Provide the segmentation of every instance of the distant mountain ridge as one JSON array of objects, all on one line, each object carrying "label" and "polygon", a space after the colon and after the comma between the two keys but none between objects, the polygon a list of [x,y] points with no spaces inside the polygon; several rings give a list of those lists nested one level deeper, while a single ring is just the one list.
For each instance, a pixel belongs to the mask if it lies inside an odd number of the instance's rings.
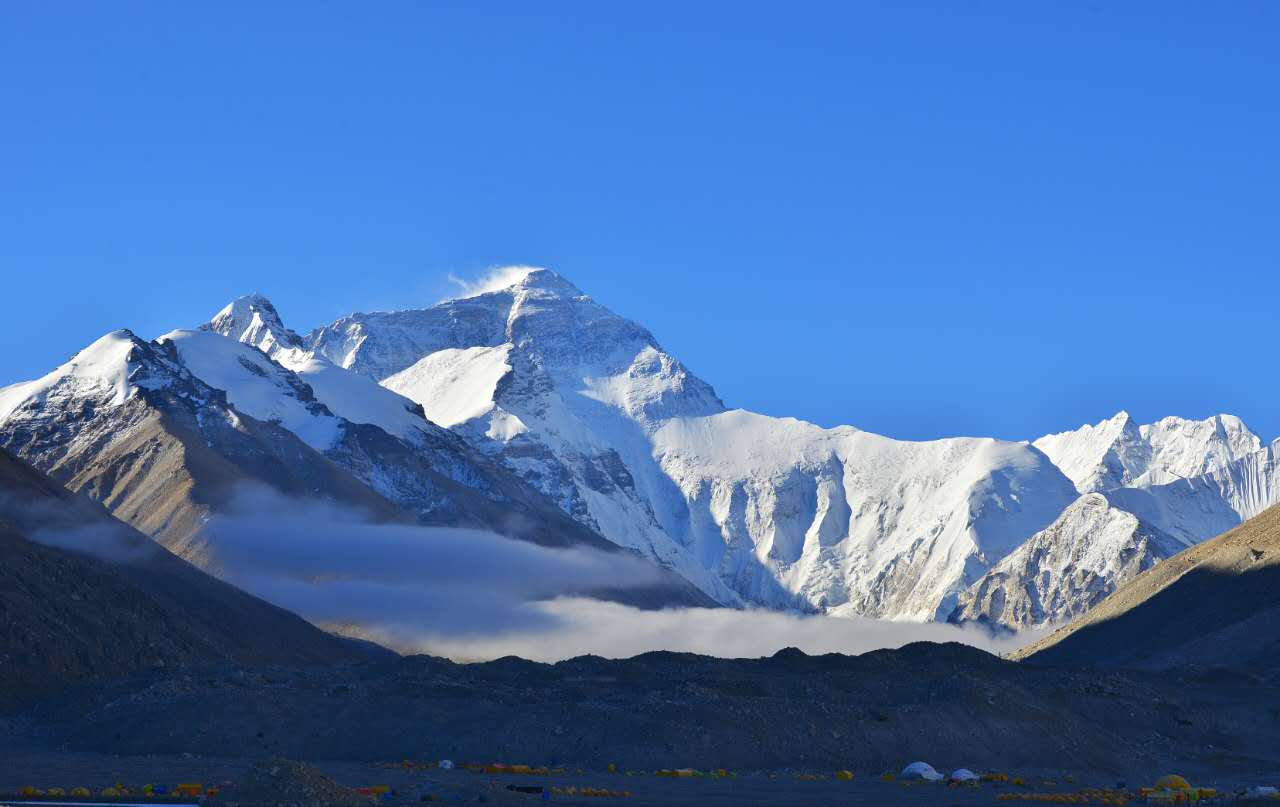
[{"label": "distant mountain ridge", "polygon": [[[931,619],[964,582],[970,557],[1003,554],[1056,516],[1074,496],[1074,488],[1041,454],[1020,444],[976,439],[910,445],[851,429],[823,430],[803,423],[729,411],[711,388],[665,351],[648,330],[607,310],[554,272],[528,269],[509,286],[415,311],[351,315],[306,337],[309,353],[368,376],[422,404],[428,417],[448,426],[528,480],[575,517],[620,545],[634,548],[674,568],[720,602]],[[1023,500],[971,497],[975,488],[996,493],[1008,489],[1035,491]],[[724,463],[712,445],[760,447]],[[944,496],[900,496],[895,490],[946,490]]]},{"label": "distant mountain ridge", "polygon": [[[1125,412],[1100,423],[1022,443],[966,437],[920,442],[894,440],[850,427],[828,428],[729,408],[643,326],[619,317],[553,271],[525,267],[505,273],[509,281],[426,309],[352,314],[303,336],[288,328],[271,302],[257,294],[236,299],[197,331],[177,331],[158,340],[154,348],[226,399],[226,407],[270,431],[278,429],[349,476],[397,516],[495,527],[514,509],[535,513],[544,541],[567,535],[590,544],[605,539],[669,567],[717,603],[918,620],[979,620],[1021,629],[1071,619],[1149,566],[1280,501],[1275,451],[1233,416],[1137,424]],[[41,461],[54,437],[34,425],[60,407],[86,411],[28,385],[0,389],[0,442]],[[61,475],[65,460],[42,465]]]},{"label": "distant mountain ridge", "polygon": [[[1195,495],[1186,502],[1159,487],[1189,476],[1207,485],[1208,475],[1238,473],[1268,450],[1238,419],[1223,415],[1203,422],[1170,418],[1142,427],[1124,413],[1100,424],[1022,444],[966,439],[911,444],[845,427],[833,430],[726,409],[712,388],[664,351],[649,331],[610,312],[553,271],[526,268],[508,274],[511,283],[422,310],[353,314],[300,338],[275,317],[267,333],[248,319],[218,331],[275,352],[321,358],[359,373],[422,404],[426,415],[502,461],[578,519],[609,538],[667,562],[719,601],[904,618],[974,618],[1017,627],[1060,621],[1082,611],[1139,570],[1248,516],[1251,506],[1235,506],[1253,490],[1257,504],[1276,500],[1270,475],[1254,473],[1236,486],[1228,479],[1213,496]],[[1029,565],[1013,577],[1001,569],[1003,583],[1037,577],[1047,562],[1051,578],[1078,582],[1017,618],[991,612],[993,582],[986,572],[1064,515],[1078,495],[1106,491],[1112,518],[1106,551],[1084,581],[1073,567],[1073,551],[1022,554]],[[1093,526],[1071,519],[1056,530],[1081,552],[1100,535]],[[1209,499],[1214,518],[1194,518],[1186,513]]]},{"label": "distant mountain ridge", "polygon": [[1170,416],[1152,424],[1140,425],[1126,412],[1122,412],[1094,426],[1086,425],[1075,430],[1041,437],[1032,444],[1046,453],[1083,492],[1103,491],[1123,487],[1149,487],[1200,476],[1225,467],[1263,448],[1262,441],[1238,418],[1228,415],[1218,415],[1203,421],[1191,421]]}]

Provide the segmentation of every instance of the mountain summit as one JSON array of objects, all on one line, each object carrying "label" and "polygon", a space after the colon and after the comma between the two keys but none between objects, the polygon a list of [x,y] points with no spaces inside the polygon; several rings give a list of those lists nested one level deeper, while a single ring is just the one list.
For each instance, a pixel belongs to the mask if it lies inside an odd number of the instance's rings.
[{"label": "mountain summit", "polygon": [[200,326],[200,330],[210,331],[255,346],[270,356],[282,349],[298,348],[302,347],[302,338],[285,327],[276,309],[268,299],[256,293],[237,298],[220,311],[207,323]]},{"label": "mountain summit", "polygon": [[[893,440],[847,427],[826,430],[805,422],[728,409],[711,387],[666,351],[649,330],[610,311],[553,270],[510,266],[462,288],[460,295],[425,309],[350,314],[296,342],[276,332],[279,320],[238,318],[245,325],[217,330],[261,348],[305,375],[304,363],[347,370],[417,403],[429,420],[454,432],[547,496],[583,526],[670,566],[722,603],[916,619],[988,619],[1019,628],[1079,613],[1148,565],[1245,517],[1248,508],[1230,497],[1214,499],[1215,517],[1192,519],[1190,504],[1160,487],[1175,480],[1213,472],[1227,474],[1261,449],[1257,437],[1228,415],[1203,423],[1170,418],[1144,427],[1124,412],[1102,423],[1023,444],[967,437],[918,443]],[[1035,593],[1039,602],[1004,608],[1010,584],[1045,574],[1054,590]],[[1240,486],[1247,491],[1273,484],[1261,469]],[[1107,492],[1107,499],[1076,501],[1093,492]],[[1090,558],[1087,574],[1074,566],[1081,558]]]},{"label": "mountain summit", "polygon": [[1150,425],[1138,425],[1127,412],[1122,412],[1096,425],[1085,425],[1076,430],[1042,437],[1033,444],[1046,453],[1077,485],[1081,492],[1101,491],[1128,486],[1147,487],[1199,476],[1222,469],[1246,456],[1262,449],[1262,441],[1237,417],[1221,414],[1199,422],[1170,416]]},{"label": "mountain summit", "polygon": [[455,431],[543,492],[585,526],[673,567],[720,602],[925,619],[949,612],[957,594],[993,562],[1052,521],[1075,496],[1073,485],[1039,452],[1024,445],[976,438],[907,444],[845,427],[833,430],[726,408],[711,386],[670,355],[646,328],[613,313],[553,271],[521,269],[504,273],[459,297],[422,310],[354,314],[313,332],[306,341],[310,354],[359,373],[419,403],[429,419]]},{"label": "mountain summit", "polygon": [[[1280,500],[1276,453],[1233,416],[1139,424],[1124,411],[1100,423],[1022,443],[975,437],[902,442],[846,426],[830,429],[727,407],[707,383],[665,350],[648,328],[614,313],[552,270],[512,266],[427,309],[351,314],[300,337],[261,294],[237,298],[197,331],[176,331],[151,343],[124,332],[111,333],[44,378],[0,390],[0,444],[77,489],[92,489],[125,519],[194,558],[187,543],[215,499],[209,467],[284,489],[310,490],[396,518],[506,529],[516,515],[534,541],[627,548],[670,568],[718,603],[893,618],[980,620],[1021,628],[1078,615],[1161,558],[1224,531]],[[210,455],[208,464],[158,464],[156,453],[168,458]]]}]

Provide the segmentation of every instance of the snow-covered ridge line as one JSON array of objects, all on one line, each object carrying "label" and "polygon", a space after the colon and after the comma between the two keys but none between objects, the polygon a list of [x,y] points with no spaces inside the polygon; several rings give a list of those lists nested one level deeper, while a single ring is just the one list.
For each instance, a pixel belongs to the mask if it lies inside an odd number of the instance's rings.
[{"label": "snow-covered ridge line", "polygon": [[451,428],[528,480],[580,521],[615,541],[672,566],[720,601],[924,619],[935,617],[952,602],[971,576],[1057,516],[1074,497],[1074,488],[1038,451],[1025,445],[970,438],[924,444],[902,443],[848,428],[827,431],[802,422],[727,411],[713,389],[665,351],[648,330],[600,306],[555,272],[524,268],[425,310],[350,315],[306,338],[309,353],[370,377],[420,403],[427,416]]},{"label": "snow-covered ridge line", "polygon": [[[1077,615],[1149,563],[1218,533],[1280,499],[1275,445],[1267,446],[1237,418],[1223,414],[1201,421],[1172,418],[1139,425],[1125,412],[1096,424],[1026,442],[967,437],[918,442],[895,440],[847,426],[833,428],[727,408],[712,387],[667,353],[647,329],[608,310],[555,272],[521,266],[428,309],[351,314],[304,337],[287,328],[272,303],[256,293],[233,301],[197,331],[174,332],[145,349],[107,337],[45,379],[0,390],[0,429],[18,401],[32,413],[44,405],[40,390],[56,386],[67,399],[93,392],[95,402],[129,396],[132,383],[163,383],[168,374],[195,373],[246,415],[281,425],[312,447],[354,468],[362,480],[393,501],[431,510],[447,500],[407,469],[429,457],[431,470],[500,500],[508,478],[589,530],[669,566],[723,605],[748,605],[905,619],[977,619],[1019,628]],[[115,353],[142,349],[162,357],[167,371],[140,370]]]},{"label": "snow-covered ridge line", "polygon": [[51,396],[62,397],[79,394],[117,406],[123,404],[137,389],[163,387],[178,378],[190,377],[184,367],[167,357],[155,354],[150,345],[126,329],[119,329],[100,337],[69,360],[39,379],[14,384],[0,389],[0,421],[6,420],[20,407],[43,406]]},{"label": "snow-covered ridge line", "polygon": [[[1024,444],[969,437],[923,442],[898,441],[846,427],[826,430],[805,422],[728,410],[710,387],[664,350],[648,330],[613,313],[551,270],[516,267],[495,272],[454,298],[427,309],[353,314],[314,331],[303,340],[305,355],[351,370],[418,402],[428,417],[445,425],[534,485],[584,525],[673,567],[720,602],[913,619],[947,618],[962,605],[978,619],[969,589],[1016,549],[1049,529],[1069,546],[1043,561],[1068,563],[1081,554],[1115,559],[1091,568],[1091,583],[1072,585],[1070,570],[1044,568],[1064,591],[1046,592],[1048,620],[1080,608],[1135,567],[1132,551],[1149,558],[1168,552],[1172,537],[1187,543],[1271,495],[1268,481],[1251,478],[1242,483],[1251,493],[1226,493],[1208,507],[1218,516],[1195,521],[1165,489],[1172,480],[1216,473],[1228,479],[1214,489],[1231,488],[1231,469],[1259,451],[1261,443],[1238,419],[1226,415],[1200,422],[1172,418],[1141,426],[1126,415]],[[1113,496],[1104,519],[1064,518],[1082,492],[1141,489],[1142,528]],[[1156,550],[1146,551],[1142,529],[1161,536]],[[247,327],[236,339],[262,339]]]},{"label": "snow-covered ridge line", "polygon": [[1085,425],[1075,430],[1041,437],[1032,443],[1047,454],[1073,481],[1082,492],[1128,487],[1147,487],[1200,476],[1219,470],[1263,448],[1263,442],[1236,416],[1220,414],[1199,422],[1170,416],[1151,424],[1139,425],[1126,412],[1122,412],[1095,425]]},{"label": "snow-covered ridge line", "polygon": [[[418,405],[364,377],[274,342],[276,355],[299,368],[296,372],[257,348],[209,330],[175,331],[149,343],[124,330],[106,335],[43,378],[3,389],[0,445],[76,490],[82,490],[193,563],[213,563],[201,534],[207,518],[257,490],[339,503],[373,519],[492,530],[543,545],[615,550],[606,540],[576,522],[523,481],[467,444],[461,437],[425,420]],[[652,605],[710,605],[710,601],[667,570],[659,570],[654,587],[632,595]],[[260,336],[260,317],[245,319]],[[372,422],[350,419],[367,412]],[[617,591],[631,591],[623,580]]]}]

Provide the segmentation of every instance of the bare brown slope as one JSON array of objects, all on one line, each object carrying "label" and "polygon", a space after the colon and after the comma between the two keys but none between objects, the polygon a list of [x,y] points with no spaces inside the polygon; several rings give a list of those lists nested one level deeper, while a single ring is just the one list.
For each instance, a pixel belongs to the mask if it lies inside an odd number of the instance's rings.
[{"label": "bare brown slope", "polygon": [[1018,657],[1038,662],[1163,669],[1179,667],[1242,666],[1280,667],[1280,506],[1273,507],[1230,531],[1164,561],[1121,587],[1086,615],[1018,653]]},{"label": "bare brown slope", "polygon": [[[368,656],[370,649],[325,633],[291,613],[257,599],[192,567],[120,522],[87,498],[75,495],[7,453],[0,451],[0,700],[15,700],[84,679],[117,677],[160,667],[221,663],[306,665],[357,660]],[[32,535],[91,551],[94,555],[31,541]]]},{"label": "bare brown slope", "polygon": [[[116,517],[147,534],[179,556],[201,566],[207,561],[199,536],[206,516],[224,509],[245,484],[258,484],[283,494],[332,501],[368,515],[373,520],[412,523],[415,517],[378,495],[330,459],[313,450],[285,428],[232,411],[217,391],[176,386],[167,389],[143,390],[119,407],[81,410],[49,408],[38,428],[12,428],[0,434],[0,445],[51,477],[105,505]],[[194,403],[200,394],[208,400]]]}]

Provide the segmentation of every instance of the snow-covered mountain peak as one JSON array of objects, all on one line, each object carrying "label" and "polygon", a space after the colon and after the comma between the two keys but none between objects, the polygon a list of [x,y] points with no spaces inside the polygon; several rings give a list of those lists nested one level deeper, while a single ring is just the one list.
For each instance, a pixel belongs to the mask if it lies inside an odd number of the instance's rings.
[{"label": "snow-covered mountain peak", "polygon": [[512,284],[508,290],[516,296],[568,299],[580,298],[585,296],[582,291],[562,276],[552,270],[541,268],[530,268],[517,282]]},{"label": "snow-covered mountain peak", "polygon": [[1033,444],[1051,458],[1076,485],[1081,492],[1114,490],[1123,487],[1148,487],[1212,472],[1262,448],[1262,442],[1239,418],[1229,415],[1219,415],[1200,421],[1169,416],[1153,424],[1139,425],[1124,411],[1097,424],[1039,438]]},{"label": "snow-covered mountain peak", "polygon": [[1171,417],[1140,427],[1142,438],[1152,447],[1153,461],[1151,467],[1143,477],[1135,481],[1135,486],[1145,487],[1198,476],[1218,470],[1263,448],[1262,440],[1237,416],[1220,414],[1200,421]]},{"label": "snow-covered mountain peak", "polygon": [[262,294],[254,293],[237,298],[221,310],[207,323],[199,327],[203,331],[211,331],[258,348],[271,356],[280,350],[302,348],[302,338],[285,327],[274,305]]},{"label": "snow-covered mountain peak", "polygon": [[[915,442],[725,408],[711,387],[664,350],[648,329],[607,309],[553,270],[509,266],[429,309],[352,314],[302,337],[287,328],[272,303],[257,293],[236,299],[200,328],[145,342],[127,331],[110,333],[43,378],[0,390],[0,435],[51,468],[68,456],[96,456],[110,443],[126,458],[139,457],[129,427],[185,429],[203,445],[243,457],[294,457],[313,448],[375,494],[424,517],[444,520],[475,516],[484,525],[509,523],[503,507],[530,507],[550,539],[565,532],[596,533],[672,568],[719,602],[909,619],[991,619],[1016,628],[1070,617],[1151,564],[1280,501],[1280,441],[1266,448],[1242,421],[1226,414],[1199,421],[1171,417],[1143,426],[1126,412],[1026,444],[977,437]],[[290,479],[287,459],[270,470]]]},{"label": "snow-covered mountain peak", "polygon": [[160,337],[156,342],[162,345],[172,345],[183,364],[205,383],[226,393],[227,400],[240,411],[258,419],[281,424],[315,449],[323,451],[332,447],[342,436],[341,422],[326,406],[317,400],[312,389],[297,376],[274,362],[260,350],[217,333],[206,331],[178,330]]},{"label": "snow-covered mountain peak", "polygon": [[841,609],[853,613],[924,619],[1032,532],[1042,529],[1077,495],[1071,482],[1041,453],[1025,445],[978,439],[906,444],[846,427],[829,431],[805,422],[727,410],[712,388],[664,350],[650,331],[601,305],[552,271],[526,271],[499,286],[416,311],[354,314],[311,334],[310,349],[422,404],[428,418],[447,425],[530,482],[577,519],[616,542],[669,564],[722,603]]},{"label": "snow-covered mountain peak", "polygon": [[189,376],[185,370],[128,330],[120,329],[104,335],[76,354],[70,360],[39,379],[16,384],[0,389],[0,421],[5,420],[21,407],[29,405],[37,409],[50,397],[83,397],[108,406],[120,406],[139,388],[158,388]]},{"label": "snow-covered mountain peak", "polygon": [[1041,437],[1032,444],[1045,453],[1076,485],[1081,492],[1105,490],[1129,484],[1133,479],[1146,472],[1150,463],[1150,448],[1142,439],[1140,428],[1125,410],[1095,425],[1084,425],[1075,430]]},{"label": "snow-covered mountain peak", "polygon": [[[628,418],[650,424],[663,417],[710,414],[725,409],[713,389],[665,352],[648,330],[600,305],[558,274],[548,270],[524,268],[500,287],[448,300],[429,309],[353,314],[312,333],[309,344],[314,354],[379,381],[423,405],[429,418],[457,426],[489,412],[505,422],[485,426],[506,434],[522,433],[525,425],[505,417],[512,409],[497,406],[500,397],[512,402],[552,390],[580,416],[604,406],[624,411]],[[581,432],[563,421],[548,426],[566,437]],[[460,379],[469,376],[461,386],[445,379]]]},{"label": "snow-covered mountain peak", "polygon": [[445,301],[468,299],[493,294],[505,294],[514,296],[524,294],[536,294],[569,298],[584,296],[578,288],[554,271],[539,267],[518,265],[497,268],[475,282],[456,281],[461,287],[460,293]]}]

